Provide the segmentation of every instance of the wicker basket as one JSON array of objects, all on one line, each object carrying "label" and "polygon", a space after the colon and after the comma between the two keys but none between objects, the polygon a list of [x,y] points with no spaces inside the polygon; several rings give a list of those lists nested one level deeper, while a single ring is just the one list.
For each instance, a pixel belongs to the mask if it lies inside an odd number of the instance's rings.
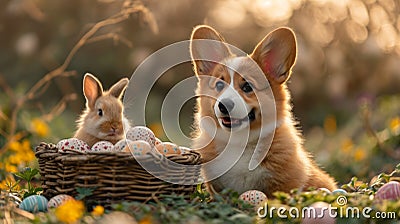
[{"label": "wicker basket", "polygon": [[[195,185],[173,184],[159,179],[154,176],[145,170],[131,154],[127,152],[122,152],[82,153],[74,151],[59,152],[54,144],[41,143],[36,149],[36,156],[38,159],[44,195],[49,198],[59,194],[77,195],[76,188],[94,188],[93,194],[88,198],[96,201],[100,204],[107,205],[124,201],[145,201],[150,200],[155,196],[162,194],[169,194],[173,193],[185,195],[187,197],[195,191]],[[200,155],[196,152],[191,151],[180,155],[175,155],[165,156],[149,154],[144,156],[140,159],[140,163],[150,164],[156,170],[160,171],[157,176],[173,179],[175,183],[186,183],[191,182],[196,183],[200,176],[200,171],[199,166],[188,166],[178,169],[168,165],[170,163],[186,165],[198,165],[200,160]]]}]

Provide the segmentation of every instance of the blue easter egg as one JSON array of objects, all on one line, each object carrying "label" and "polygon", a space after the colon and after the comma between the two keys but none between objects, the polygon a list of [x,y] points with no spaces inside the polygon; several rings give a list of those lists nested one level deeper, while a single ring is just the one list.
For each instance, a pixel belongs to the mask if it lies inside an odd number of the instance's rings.
[{"label": "blue easter egg", "polygon": [[37,195],[33,195],[24,199],[19,206],[20,209],[33,213],[39,212],[43,212],[47,211],[47,207],[48,201],[44,196]]}]

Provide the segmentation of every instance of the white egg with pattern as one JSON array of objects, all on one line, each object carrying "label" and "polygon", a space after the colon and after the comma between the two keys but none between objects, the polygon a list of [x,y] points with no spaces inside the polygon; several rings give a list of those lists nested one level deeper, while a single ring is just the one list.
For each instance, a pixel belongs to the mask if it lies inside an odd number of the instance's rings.
[{"label": "white egg with pattern", "polygon": [[239,200],[240,199],[247,202],[248,203],[255,206],[259,205],[260,203],[266,200],[267,200],[267,196],[262,192],[257,190],[250,190],[243,193],[239,196]]},{"label": "white egg with pattern", "polygon": [[148,142],[152,148],[155,146],[156,142],[156,138],[154,134],[149,128],[142,126],[138,126],[130,128],[126,134],[126,138],[132,141],[141,140]]},{"label": "white egg with pattern", "polygon": [[80,152],[85,152],[90,150],[90,149],[89,145],[85,142],[79,139],[75,138],[70,138],[68,139],[64,139],[58,142],[56,146],[57,147],[59,152],[65,152],[69,150]]},{"label": "white egg with pattern", "polygon": [[114,146],[111,142],[107,141],[100,141],[96,143],[92,146],[92,147],[89,152],[110,152],[114,151]]},{"label": "white egg with pattern", "polygon": [[64,203],[69,200],[75,200],[72,196],[64,194],[60,194],[53,197],[48,201],[47,208],[49,209],[53,208],[57,208],[58,207]]}]

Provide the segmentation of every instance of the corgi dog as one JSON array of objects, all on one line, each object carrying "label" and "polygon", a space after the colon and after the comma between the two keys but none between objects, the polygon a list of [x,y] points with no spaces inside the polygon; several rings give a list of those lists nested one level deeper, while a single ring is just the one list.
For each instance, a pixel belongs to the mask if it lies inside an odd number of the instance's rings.
[{"label": "corgi dog", "polygon": [[297,128],[291,111],[290,96],[286,83],[289,78],[297,56],[297,46],[295,34],[290,28],[281,27],[273,31],[257,44],[251,55],[238,56],[232,53],[231,49],[218,32],[209,26],[201,25],[194,28],[191,37],[190,51],[195,74],[199,78],[196,91],[197,97],[192,148],[199,149],[202,159],[203,166],[202,171],[207,186],[211,193],[220,191],[226,188],[236,190],[239,194],[249,190],[259,190],[271,197],[273,192],[278,191],[288,192],[292,189],[326,188],[332,191],[337,188],[334,179],[317,166],[311,155],[304,149],[302,136]]}]

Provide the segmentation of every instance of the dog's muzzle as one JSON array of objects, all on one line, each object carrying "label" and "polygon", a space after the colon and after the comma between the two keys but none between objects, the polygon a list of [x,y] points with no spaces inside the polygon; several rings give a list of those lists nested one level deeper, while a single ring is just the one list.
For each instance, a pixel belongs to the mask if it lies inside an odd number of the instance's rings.
[{"label": "dog's muzzle", "polygon": [[221,122],[224,127],[231,129],[239,126],[244,122],[250,122],[254,120],[255,120],[255,112],[253,108],[248,114],[246,117],[239,119],[237,118],[233,118],[229,116],[229,112],[227,115],[220,118],[222,122]]}]

